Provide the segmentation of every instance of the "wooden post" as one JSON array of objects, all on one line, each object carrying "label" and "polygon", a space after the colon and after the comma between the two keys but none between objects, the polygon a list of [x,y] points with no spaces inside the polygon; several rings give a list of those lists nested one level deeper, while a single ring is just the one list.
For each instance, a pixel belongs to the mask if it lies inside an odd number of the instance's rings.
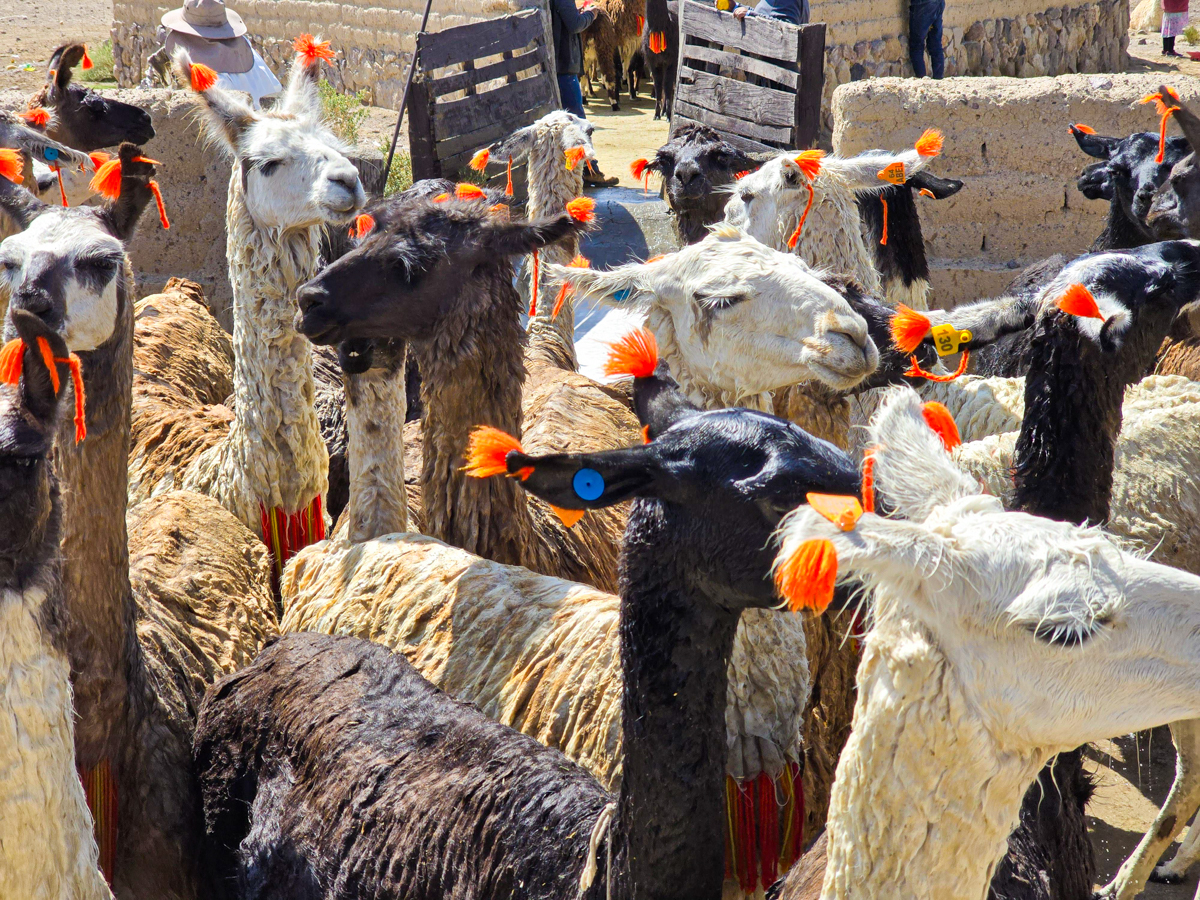
[{"label": "wooden post", "polygon": [[819,135],[821,106],[824,78],[824,55],[826,24],[822,22],[801,26],[799,55],[797,66],[801,78],[795,97],[795,122],[793,147],[797,149],[807,149],[815,146]]},{"label": "wooden post", "polygon": [[414,84],[410,93],[409,106],[409,138],[412,174],[414,181],[428,178],[441,177],[442,173],[435,151],[435,139],[432,115],[432,100],[426,83],[422,80]]}]

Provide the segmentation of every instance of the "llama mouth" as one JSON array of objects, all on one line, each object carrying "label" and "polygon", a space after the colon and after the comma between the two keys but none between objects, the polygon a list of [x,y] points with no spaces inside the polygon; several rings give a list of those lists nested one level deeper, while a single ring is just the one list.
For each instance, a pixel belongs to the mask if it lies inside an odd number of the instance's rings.
[{"label": "llama mouth", "polygon": [[811,360],[806,362],[816,379],[832,389],[842,391],[849,390],[855,387],[872,373],[861,366],[852,372],[837,368],[815,360]]},{"label": "llama mouth", "polygon": [[335,323],[328,323],[323,325],[319,322],[310,322],[305,314],[298,311],[293,324],[297,331],[315,345],[332,345],[340,342],[339,332],[343,329]]}]

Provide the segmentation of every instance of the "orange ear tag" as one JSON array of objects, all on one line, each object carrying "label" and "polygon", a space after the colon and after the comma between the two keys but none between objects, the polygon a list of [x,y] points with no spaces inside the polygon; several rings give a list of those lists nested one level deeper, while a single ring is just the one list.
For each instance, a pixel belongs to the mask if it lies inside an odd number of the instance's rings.
[{"label": "orange ear tag", "polygon": [[863,508],[858,498],[846,495],[834,495],[818,493],[807,493],[808,504],[817,512],[841,530],[847,532],[852,530],[863,513]]},{"label": "orange ear tag", "polygon": [[583,516],[585,511],[581,510],[565,509],[550,504],[550,509],[559,519],[566,528],[572,528]]},{"label": "orange ear tag", "polygon": [[939,356],[946,356],[958,353],[961,346],[970,342],[973,336],[971,331],[965,329],[961,330],[948,323],[931,327],[930,333]]},{"label": "orange ear tag", "polygon": [[903,185],[906,180],[904,163],[901,161],[896,161],[881,170],[877,173],[877,178],[894,185]]},{"label": "orange ear tag", "polygon": [[920,195],[932,199],[936,199],[936,196],[933,192],[926,188],[921,188],[919,192]]}]

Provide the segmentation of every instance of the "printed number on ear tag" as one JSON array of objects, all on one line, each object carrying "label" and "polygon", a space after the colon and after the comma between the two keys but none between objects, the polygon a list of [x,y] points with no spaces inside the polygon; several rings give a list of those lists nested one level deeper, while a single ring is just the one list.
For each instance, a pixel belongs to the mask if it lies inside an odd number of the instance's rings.
[{"label": "printed number on ear tag", "polygon": [[48,161],[53,161],[58,159],[59,155],[59,150],[56,148],[48,146],[44,148],[43,153],[44,159]]},{"label": "printed number on ear tag", "polygon": [[582,468],[576,472],[573,478],[573,487],[576,494],[585,501],[594,501],[601,497],[605,489],[603,477],[598,471],[590,468]]},{"label": "printed number on ear tag", "polygon": [[968,344],[972,339],[973,335],[969,330],[957,328],[947,323],[935,326],[931,330],[936,350],[939,356],[945,356],[957,353],[962,345]]},{"label": "printed number on ear tag", "polygon": [[897,161],[889,165],[877,173],[877,177],[882,180],[894,185],[902,185],[906,182],[904,162]]}]

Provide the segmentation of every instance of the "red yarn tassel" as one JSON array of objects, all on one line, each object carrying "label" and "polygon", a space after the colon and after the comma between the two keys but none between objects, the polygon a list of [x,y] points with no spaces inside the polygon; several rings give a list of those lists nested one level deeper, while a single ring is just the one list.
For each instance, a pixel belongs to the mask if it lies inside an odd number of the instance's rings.
[{"label": "red yarn tassel", "polygon": [[530,303],[529,314],[531,318],[536,316],[539,287],[539,255],[537,250],[534,250],[532,256],[531,305]]},{"label": "red yarn tassel", "polygon": [[272,555],[276,578],[281,576],[283,567],[292,556],[308,545],[324,540],[326,535],[323,514],[323,501],[319,495],[307,505],[289,516],[281,507],[268,509],[260,502],[260,515],[264,542]]},{"label": "red yarn tassel", "polygon": [[880,241],[880,245],[886,245],[888,236],[888,207],[886,199],[881,197],[880,200],[882,207],[882,233]]},{"label": "red yarn tassel", "polygon": [[788,243],[788,248],[794,250],[797,244],[807,217],[810,211],[814,201],[815,192],[811,184],[807,185],[809,193],[809,197],[804,210],[797,226],[795,230],[789,238]]},{"label": "red yarn tassel", "polygon": [[916,355],[910,357],[910,368],[903,374],[907,377],[920,377],[933,382],[944,383],[950,382],[961,376],[966,370],[969,358],[969,351],[963,350],[958,368],[952,375],[940,375],[923,370],[920,366]]},{"label": "red yarn tassel", "polygon": [[761,865],[761,884],[765,888],[773,884],[778,878],[778,863],[780,854],[779,835],[779,807],[776,801],[775,782],[763,771],[756,780],[757,790],[759,841],[759,857]]},{"label": "red yarn tassel", "polygon": [[68,208],[68,203],[63,180],[61,168],[57,165],[52,167],[58,178],[60,190],[61,203],[64,208]]},{"label": "red yarn tassel", "polygon": [[109,886],[113,885],[118,827],[118,801],[117,786],[108,759],[103,759],[95,767],[85,772],[80,770],[79,774],[85,793],[86,801],[93,818],[95,836],[99,850],[99,866]]}]

